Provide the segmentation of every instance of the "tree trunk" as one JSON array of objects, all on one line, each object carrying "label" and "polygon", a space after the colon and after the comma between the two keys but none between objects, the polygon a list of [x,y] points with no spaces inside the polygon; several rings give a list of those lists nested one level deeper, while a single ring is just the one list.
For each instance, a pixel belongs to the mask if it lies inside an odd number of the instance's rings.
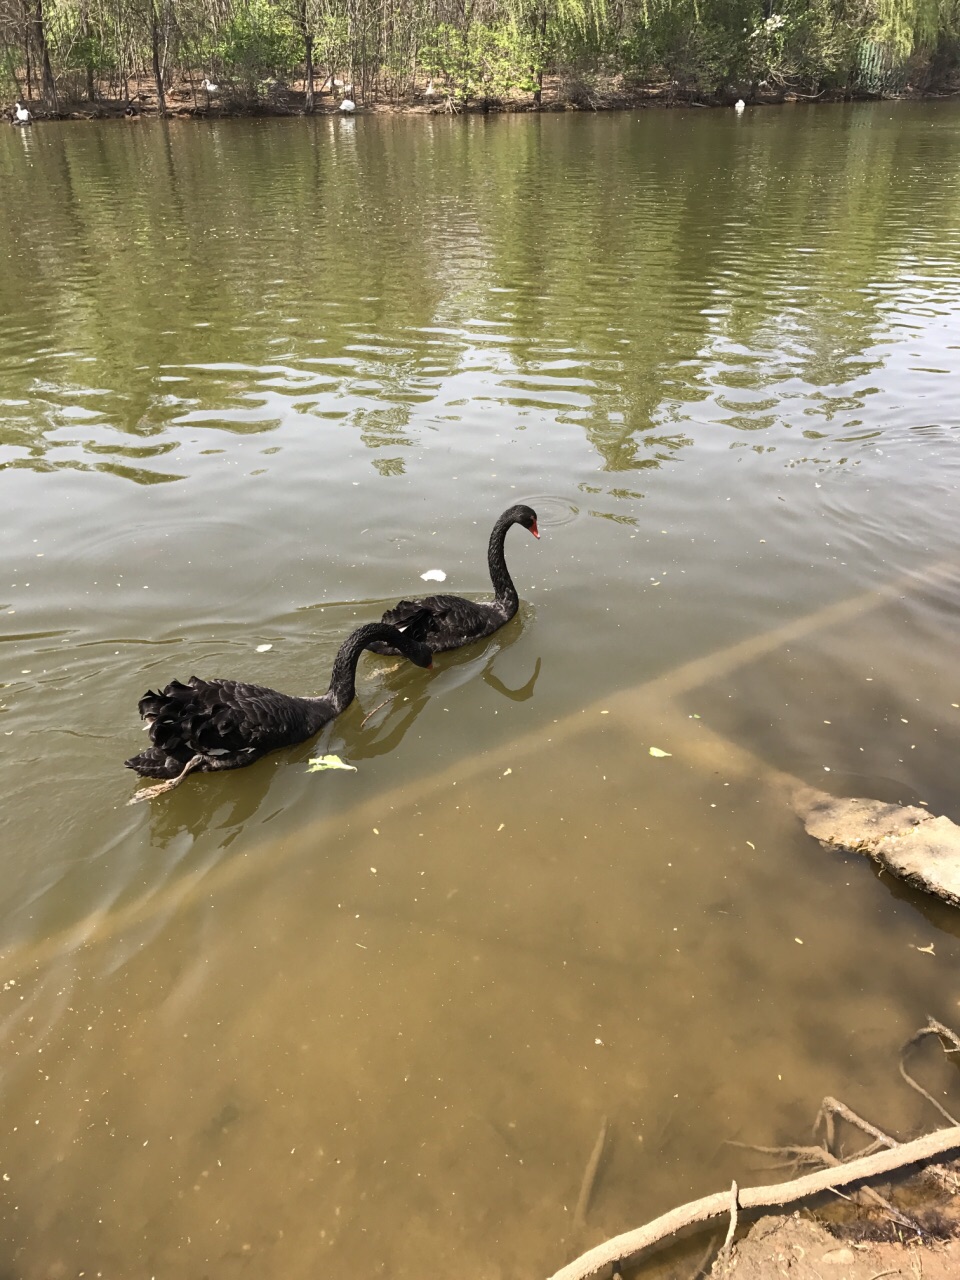
[{"label": "tree trunk", "polygon": [[160,51],[160,23],[155,0],[151,5],[151,30],[152,62],[158,101],[158,114],[163,117],[166,113],[166,109]]},{"label": "tree trunk", "polygon": [[34,36],[41,66],[42,88],[43,98],[56,106],[56,91],[46,38],[43,5],[43,0],[36,0],[34,15]]},{"label": "tree trunk", "polygon": [[94,71],[92,57],[92,34],[88,14],[85,8],[82,13],[81,26],[81,31],[86,47],[85,69],[87,97],[88,101],[92,103],[96,100],[96,95],[94,79]]},{"label": "tree trunk", "polygon": [[305,54],[305,80],[306,84],[305,97],[305,111],[308,115],[314,112],[314,76],[313,53],[314,35],[304,32]]},{"label": "tree trunk", "polygon": [[542,105],[543,75],[543,67],[546,38],[547,14],[546,4],[545,3],[540,15],[540,21],[537,75],[537,87],[533,94],[534,105],[538,108]]}]

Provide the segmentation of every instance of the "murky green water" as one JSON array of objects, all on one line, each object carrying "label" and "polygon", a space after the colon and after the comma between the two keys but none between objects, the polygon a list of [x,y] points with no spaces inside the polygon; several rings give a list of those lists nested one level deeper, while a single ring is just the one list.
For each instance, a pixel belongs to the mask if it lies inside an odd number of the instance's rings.
[{"label": "murky green water", "polygon": [[[771,784],[771,767],[835,790],[917,801],[959,819],[960,681],[957,676],[960,285],[960,108],[937,104],[601,117],[85,124],[0,131],[0,649],[3,833],[0,849],[1,1272],[22,1277],[454,1275],[479,1278],[548,1275],[580,1248],[688,1197],[770,1175],[725,1139],[803,1141],[822,1094],[831,1092],[903,1133],[927,1119],[896,1079],[897,1046],[929,1014],[959,1024],[955,915],[807,839]],[[135,704],[146,686],[197,671],[319,692],[342,636],[442,568],[452,591],[483,592],[485,538],[498,511],[523,498],[541,511],[542,542],[513,530],[507,555],[524,602],[520,618],[485,646],[439,659],[433,674],[366,656],[357,701],[319,741],[359,772],[308,775],[309,743],[232,775],[196,778],[153,807],[126,808],[136,782],[121,761],[143,744]],[[585,1221],[573,1221],[583,1170],[605,1117],[608,1141]]]}]

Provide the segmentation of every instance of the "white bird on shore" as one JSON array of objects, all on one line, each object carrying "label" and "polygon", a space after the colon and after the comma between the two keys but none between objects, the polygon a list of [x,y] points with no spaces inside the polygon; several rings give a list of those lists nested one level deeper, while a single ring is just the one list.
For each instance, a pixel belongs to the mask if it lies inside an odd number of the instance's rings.
[{"label": "white bird on shore", "polygon": [[21,104],[18,100],[15,105],[12,123],[16,125],[25,125],[31,123],[31,114],[29,110]]},{"label": "white bird on shore", "polygon": [[219,86],[213,83],[207,78],[205,77],[202,83],[202,87],[208,95],[219,93]]},{"label": "white bird on shore", "polygon": [[434,86],[432,76],[428,81],[428,82],[424,90],[424,97],[431,98],[435,95],[436,92]]},{"label": "white bird on shore", "polygon": [[344,113],[353,113],[356,109],[356,104],[351,98],[346,97],[339,103],[339,110]]},{"label": "white bird on shore", "polygon": [[746,104],[742,98],[739,98],[734,105],[734,108],[737,114],[742,114],[745,109]]}]

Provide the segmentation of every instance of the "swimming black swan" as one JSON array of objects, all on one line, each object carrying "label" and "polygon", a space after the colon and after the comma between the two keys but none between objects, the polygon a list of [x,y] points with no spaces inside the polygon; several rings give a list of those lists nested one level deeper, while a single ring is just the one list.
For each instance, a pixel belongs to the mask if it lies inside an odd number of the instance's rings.
[{"label": "swimming black swan", "polygon": [[[421,610],[428,610],[435,618],[434,628],[424,637],[424,643],[435,653],[457,648],[491,634],[513,618],[518,609],[519,599],[505,562],[504,546],[507,529],[519,523],[539,539],[536,512],[528,506],[520,504],[507,509],[494,524],[488,547],[488,564],[495,595],[494,601],[474,602],[457,596],[442,594],[414,600],[403,600],[383,614],[382,622],[398,626],[404,625]],[[397,649],[381,642],[370,646],[378,654],[397,654]]]},{"label": "swimming black swan", "polygon": [[360,654],[374,642],[385,641],[420,667],[430,668],[433,655],[423,640],[434,623],[434,615],[426,608],[413,614],[401,629],[382,623],[368,623],[352,633],[341,646],[334,663],[328,692],[318,697],[294,697],[266,687],[222,679],[203,680],[193,676],[186,685],[175,680],[158,693],[149,690],[139,702],[140,716],[146,720],[153,746],[124,763],[142,776],[168,779],[162,784],[142,790],[127,803],[136,803],[174,789],[193,771],[210,772],[242,768],[275,749],[303,742],[342,712],[355,697],[355,676]]}]

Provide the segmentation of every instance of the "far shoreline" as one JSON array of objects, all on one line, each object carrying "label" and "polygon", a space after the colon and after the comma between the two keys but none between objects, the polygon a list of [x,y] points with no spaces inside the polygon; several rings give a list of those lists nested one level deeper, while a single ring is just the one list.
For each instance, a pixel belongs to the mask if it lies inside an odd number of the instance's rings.
[{"label": "far shoreline", "polygon": [[[260,101],[224,96],[224,101],[204,101],[205,93],[191,84],[166,91],[166,111],[159,112],[155,91],[143,89],[129,99],[102,98],[93,102],[71,100],[52,108],[42,101],[19,99],[30,110],[31,122],[120,120],[130,122],[138,119],[201,120],[389,115],[450,118],[462,115],[534,115],[572,113],[604,113],[656,109],[731,109],[739,98],[749,108],[801,105],[882,102],[890,103],[951,101],[960,97],[960,90],[909,90],[889,95],[843,92],[804,94],[799,92],[755,93],[733,87],[725,93],[710,95],[654,83],[566,97],[556,92],[540,104],[527,97],[472,99],[464,103],[426,102],[421,94],[404,100],[377,98],[357,103],[354,110],[345,114],[333,98],[317,95],[312,112],[306,111],[306,96],[301,86],[282,87],[276,95]],[[0,111],[12,123],[14,102],[2,104]]]}]

